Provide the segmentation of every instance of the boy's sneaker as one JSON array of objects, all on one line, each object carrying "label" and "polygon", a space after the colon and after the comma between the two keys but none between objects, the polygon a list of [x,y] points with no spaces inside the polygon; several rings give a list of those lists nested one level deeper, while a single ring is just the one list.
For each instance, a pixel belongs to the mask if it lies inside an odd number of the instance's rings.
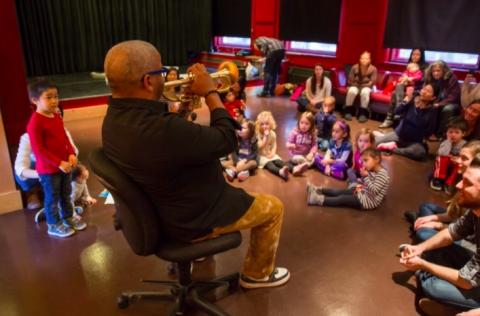
[{"label": "boy's sneaker", "polygon": [[325,196],[316,192],[316,190],[311,190],[307,195],[307,204],[310,205],[316,205],[323,206],[325,200]]},{"label": "boy's sneaker", "polygon": [[248,170],[244,170],[244,171],[239,172],[237,176],[238,180],[241,182],[246,180],[249,176],[249,172]]},{"label": "boy's sneaker", "polygon": [[279,171],[279,175],[285,180],[288,180],[288,173],[289,171],[287,166],[282,167]]},{"label": "boy's sneaker", "polygon": [[84,230],[87,226],[87,224],[80,218],[73,216],[69,218],[63,220],[64,225],[68,226],[68,227],[72,228],[77,231]]},{"label": "boy's sneaker", "polygon": [[46,218],[44,208],[43,208],[36,212],[36,213],[34,217],[34,221],[37,223],[38,223],[45,220]]},{"label": "boy's sneaker", "polygon": [[54,236],[65,238],[75,234],[75,230],[65,225],[61,222],[60,222],[56,224],[48,224],[48,234]]},{"label": "boy's sneaker", "polygon": [[314,193],[321,194],[322,190],[322,186],[316,186],[309,182],[307,182],[307,196],[313,192]]},{"label": "boy's sneaker", "polygon": [[82,206],[75,206],[74,209],[75,213],[79,215],[83,214],[84,210]]},{"label": "boy's sneaker", "polygon": [[290,275],[289,271],[285,268],[280,267],[276,267],[272,273],[264,278],[260,279],[256,279],[243,275],[242,274],[239,280],[239,284],[244,288],[250,289],[270,287],[274,287],[282,285],[286,283],[290,279]]},{"label": "boy's sneaker", "polygon": [[295,176],[299,176],[303,174],[308,168],[309,167],[307,162],[304,162],[304,163],[297,165],[293,168],[292,173]]},{"label": "boy's sneaker", "polygon": [[232,169],[226,168],[228,169],[225,169],[226,176],[228,181],[232,182],[234,179],[236,175],[236,172]]},{"label": "boy's sneaker", "polygon": [[433,190],[437,191],[441,191],[443,188],[443,181],[435,178],[430,181],[430,186]]}]

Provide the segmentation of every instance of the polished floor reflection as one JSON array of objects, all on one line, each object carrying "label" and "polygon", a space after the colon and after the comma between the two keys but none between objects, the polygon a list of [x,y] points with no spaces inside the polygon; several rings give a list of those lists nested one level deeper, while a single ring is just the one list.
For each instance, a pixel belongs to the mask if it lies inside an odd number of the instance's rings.
[{"label": "polished floor reflection", "polygon": [[[262,170],[243,183],[233,183],[247,190],[275,194],[286,204],[284,225],[277,260],[278,264],[289,268],[292,274],[290,283],[278,288],[247,291],[240,289],[232,295],[223,298],[216,303],[232,315],[264,316],[269,315],[320,315],[337,316],[370,315],[417,315],[413,303],[414,279],[398,264],[397,249],[398,245],[409,240],[406,222],[402,218],[403,211],[416,208],[419,203],[426,201],[441,203],[444,196],[429,189],[426,178],[431,168],[431,162],[415,162],[399,157],[384,157],[384,164],[389,171],[392,181],[387,199],[377,211],[364,212],[348,209],[307,207],[305,187],[307,180],[319,184],[343,187],[344,183],[324,177],[314,170],[308,171],[303,177],[291,178],[288,183]],[[122,311],[116,309],[116,297],[122,290],[155,289],[154,285],[140,284],[139,279],[167,279],[167,263],[153,257],[137,257],[128,247],[121,233],[114,230],[112,222],[113,206],[103,204],[104,199],[99,198],[99,203],[86,212],[87,229],[65,240],[49,237],[44,223],[35,225],[32,212],[25,210],[0,216],[0,316],[113,315],[167,315],[168,303],[148,301],[137,303]],[[253,91],[249,91],[247,114],[253,117],[261,110],[267,109],[273,111],[279,126],[277,133],[280,155],[287,158],[285,143],[288,133],[296,124],[296,107],[287,99],[255,99]],[[243,244],[238,248],[195,265],[194,274],[198,279],[239,270],[246,249],[249,234],[245,231]],[[100,145],[101,117],[67,123],[80,151],[80,159],[85,163],[89,150]],[[103,189],[93,175],[89,181],[90,191],[96,195]],[[369,121],[366,125],[375,129],[379,122]],[[354,121],[352,127],[355,134],[361,125]]]}]

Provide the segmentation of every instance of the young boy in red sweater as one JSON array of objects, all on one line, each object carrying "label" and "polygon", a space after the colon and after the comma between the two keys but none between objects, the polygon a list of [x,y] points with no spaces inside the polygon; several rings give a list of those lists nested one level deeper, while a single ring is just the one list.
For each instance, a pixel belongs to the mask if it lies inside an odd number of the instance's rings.
[{"label": "young boy in red sweater", "polygon": [[[29,85],[29,94],[31,102],[36,106],[36,111],[32,115],[27,127],[32,149],[37,160],[36,167],[44,193],[44,206],[49,235],[61,237],[67,237],[73,235],[76,230],[83,230],[88,225],[80,219],[73,216],[73,209],[70,197],[71,193],[71,169],[77,165],[77,159],[73,148],[65,132],[62,118],[58,113],[58,89],[54,84],[45,79],[39,79]],[[60,205],[60,212],[57,206]]]}]

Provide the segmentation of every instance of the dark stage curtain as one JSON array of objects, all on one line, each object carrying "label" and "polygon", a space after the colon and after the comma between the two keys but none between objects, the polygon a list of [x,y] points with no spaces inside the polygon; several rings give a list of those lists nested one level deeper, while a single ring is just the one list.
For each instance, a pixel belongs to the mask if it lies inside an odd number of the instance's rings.
[{"label": "dark stage curtain", "polygon": [[150,42],[158,48],[162,55],[162,62],[167,65],[182,65],[187,63],[187,51],[197,51],[208,50],[211,42],[211,15],[212,11],[211,0],[47,0],[37,1],[27,0],[16,0],[17,12],[21,33],[27,71],[29,76],[82,72],[103,69],[104,56],[110,47],[121,41],[132,39],[140,39]]},{"label": "dark stage curtain", "polygon": [[213,35],[218,36],[225,36],[250,37],[251,21],[251,0],[213,0],[212,7]]},{"label": "dark stage curtain", "polygon": [[280,37],[284,40],[307,41],[330,43],[337,43],[339,30],[342,0],[280,0]]},{"label": "dark stage curtain", "polygon": [[384,47],[399,48],[422,47],[432,50],[474,53],[478,54],[480,50],[480,38],[477,33],[480,28],[480,3],[476,0],[390,0],[388,6],[388,13],[384,38]]}]

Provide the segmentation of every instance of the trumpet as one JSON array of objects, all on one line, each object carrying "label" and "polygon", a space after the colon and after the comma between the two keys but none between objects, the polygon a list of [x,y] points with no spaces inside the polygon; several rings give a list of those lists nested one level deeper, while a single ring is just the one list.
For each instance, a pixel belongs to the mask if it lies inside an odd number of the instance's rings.
[{"label": "trumpet", "polygon": [[[194,76],[189,73],[186,78],[178,80],[164,82],[164,86],[163,97],[169,101],[183,103],[181,104],[190,103],[191,108],[196,108],[200,107],[199,96],[186,94],[184,88],[189,86],[194,81]],[[231,86],[238,80],[239,74],[239,70],[235,63],[229,61],[225,61],[219,65],[218,69],[219,70],[209,75],[217,82],[217,86],[216,90],[220,93],[224,93],[228,92]]]}]

